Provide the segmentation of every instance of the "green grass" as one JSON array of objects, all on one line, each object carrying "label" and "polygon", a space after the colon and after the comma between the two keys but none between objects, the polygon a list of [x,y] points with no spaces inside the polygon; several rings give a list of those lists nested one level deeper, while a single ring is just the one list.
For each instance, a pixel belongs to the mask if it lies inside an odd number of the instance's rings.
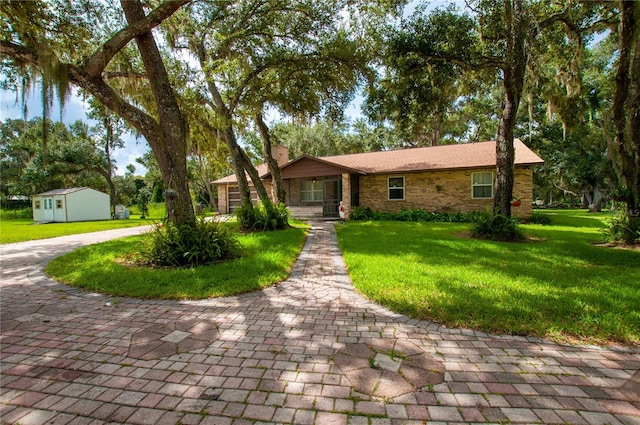
[{"label": "green grass", "polygon": [[40,224],[32,221],[30,209],[15,211],[2,211],[0,215],[0,243],[4,244],[84,233],[147,225],[160,221],[165,215],[165,207],[163,203],[149,205],[149,213],[145,219],[140,219],[139,212],[135,207],[131,208],[131,214],[130,219],[63,223],[50,223]]},{"label": "green grass", "polygon": [[[287,278],[304,242],[308,227],[298,226],[279,231],[239,234],[239,240],[243,247],[243,258],[201,267],[176,269],[162,268],[154,269],[127,265],[125,260],[137,251],[144,236],[130,237],[81,248],[51,261],[44,272],[58,281],[90,291],[118,296],[145,298],[180,299],[200,299],[233,295],[256,290],[270,286]],[[226,225],[238,226],[234,222]]]},{"label": "green grass", "polygon": [[601,247],[593,244],[603,240],[600,230],[606,223],[606,214],[595,215],[580,211],[553,210],[544,213],[552,215],[552,226],[528,225],[523,227],[530,240],[524,243],[504,243],[472,239],[466,236],[470,225],[442,223],[351,222],[346,226],[337,226],[339,242],[354,284],[367,297],[393,310],[416,318],[431,320],[452,327],[470,328],[488,332],[542,337],[559,341],[604,344],[611,342],[640,345],[640,251]]},{"label": "green grass", "polygon": [[30,219],[4,220],[0,221],[0,243],[11,243],[69,235],[94,232],[129,227],[133,227],[151,224],[153,220],[133,218],[128,220],[116,220],[62,223],[53,223],[39,224],[35,223]]}]

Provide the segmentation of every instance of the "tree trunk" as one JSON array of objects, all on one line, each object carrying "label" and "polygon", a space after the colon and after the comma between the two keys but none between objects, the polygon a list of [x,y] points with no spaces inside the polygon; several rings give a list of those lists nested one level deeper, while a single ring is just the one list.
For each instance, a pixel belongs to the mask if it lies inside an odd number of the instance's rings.
[{"label": "tree trunk", "polygon": [[640,221],[640,58],[640,3],[636,1],[628,1],[620,0],[620,7],[621,11],[619,56],[616,80],[616,90],[613,105],[613,116],[616,131],[615,142],[620,158],[620,181],[625,190],[625,200],[630,219]]},{"label": "tree trunk", "polygon": [[241,197],[242,208],[253,208],[251,197],[250,187],[244,169],[244,162],[241,147],[238,145],[232,128],[229,127],[221,132],[222,139],[227,143],[230,153],[238,184]]},{"label": "tree trunk", "polygon": [[[207,86],[213,98],[216,111],[224,122],[224,128],[220,131],[221,139],[225,141],[229,149],[235,173],[237,178],[242,201],[242,208],[253,208],[250,193],[250,188],[245,174],[245,170],[249,175],[254,185],[256,191],[264,207],[270,212],[273,210],[273,205],[255,168],[242,148],[238,145],[233,128],[232,113],[224,101],[214,81],[208,81]],[[203,69],[206,68],[206,56],[204,46],[200,45],[198,52],[199,60]]]},{"label": "tree trunk", "polygon": [[248,173],[254,185],[254,187],[262,204],[263,207],[267,210],[270,215],[273,211],[273,203],[267,192],[261,179],[256,169],[251,162],[251,161],[245,151],[240,148],[240,152],[245,171]]},{"label": "tree trunk", "polygon": [[520,0],[506,0],[505,5],[505,20],[507,40],[507,50],[505,64],[503,70],[504,104],[496,138],[496,175],[494,199],[494,212],[508,216],[511,216],[511,207],[514,179],[514,162],[515,156],[514,141],[514,131],[519,104],[523,88],[525,72],[528,59],[528,54],[526,46],[527,27]]},{"label": "tree trunk", "polygon": [[256,124],[259,130],[263,144],[263,155],[267,163],[269,171],[272,177],[272,197],[278,204],[286,202],[286,194],[283,188],[282,176],[279,165],[272,155],[272,147],[269,129],[263,119],[262,112],[257,112],[255,118]]},{"label": "tree trunk", "polygon": [[115,185],[113,182],[113,170],[111,154],[111,148],[114,144],[114,140],[113,129],[108,119],[104,118],[103,121],[104,128],[106,129],[106,136],[104,148],[106,158],[107,162],[106,167],[103,174],[108,185],[110,192],[110,201],[112,209],[112,214],[115,215],[115,207],[117,203],[117,193]]},{"label": "tree trunk", "polygon": [[589,207],[589,211],[592,212],[600,212],[601,210],[601,206],[603,198],[602,189],[600,183],[596,183],[593,190],[593,199],[591,204]]},{"label": "tree trunk", "polygon": [[[150,30],[158,25],[189,0],[177,0],[163,3],[146,16],[139,0],[122,0],[121,5],[129,24],[97,49],[94,54],[78,65],[58,63],[58,59],[46,41],[34,46],[24,46],[5,40],[0,40],[0,53],[7,54],[17,63],[32,64],[42,69],[51,65],[52,60],[59,65],[59,69],[66,69],[68,81],[82,88],[144,135],[151,147],[160,167],[165,184],[177,191],[178,196],[167,200],[169,218],[177,224],[195,221],[187,180],[186,165],[186,123],[181,114],[159,52]],[[104,81],[102,73],[115,54],[124,48],[135,36],[159,114],[159,121],[125,100],[111,87]],[[36,40],[27,34],[28,39]]]},{"label": "tree trunk", "polygon": [[112,215],[115,214],[115,206],[117,203],[117,194],[115,185],[113,181],[110,168],[106,169],[101,168],[97,168],[98,173],[102,175],[105,179],[108,185],[109,189],[110,205],[111,205]]},{"label": "tree trunk", "polygon": [[[178,225],[188,223],[195,223],[195,216],[188,184],[188,176],[186,163],[187,147],[187,125],[180,109],[167,72],[153,35],[150,31],[140,35],[135,38],[158,110],[159,120],[159,134],[157,139],[149,141],[159,166],[166,188],[165,196],[168,219]],[[130,25],[142,20],[145,16],[142,4],[137,0],[121,0],[121,4],[127,20]]]},{"label": "tree trunk", "polygon": [[438,146],[440,143],[441,136],[441,132],[442,112],[437,112],[434,117],[434,127],[431,140],[431,146]]}]

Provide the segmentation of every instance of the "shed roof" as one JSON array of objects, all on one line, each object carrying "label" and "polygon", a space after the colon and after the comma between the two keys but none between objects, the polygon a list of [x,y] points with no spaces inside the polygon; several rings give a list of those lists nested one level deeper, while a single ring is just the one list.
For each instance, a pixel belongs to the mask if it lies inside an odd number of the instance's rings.
[{"label": "shed roof", "polygon": [[[377,174],[439,170],[447,170],[492,167],[496,167],[496,142],[491,140],[486,142],[468,143],[387,151],[321,157],[316,159],[363,174]],[[520,139],[514,139],[515,165],[530,165],[545,162],[530,149]],[[235,175],[231,175],[214,181],[216,184],[237,182]],[[265,164],[258,166],[258,171],[261,177],[269,175]],[[301,157],[286,164],[281,168],[284,169],[301,160]]]},{"label": "shed roof", "polygon": [[73,187],[75,188],[70,188],[56,189],[45,192],[38,194],[34,195],[37,196],[45,196],[60,195],[64,195],[80,191],[89,189],[90,190],[95,190],[87,187]]}]

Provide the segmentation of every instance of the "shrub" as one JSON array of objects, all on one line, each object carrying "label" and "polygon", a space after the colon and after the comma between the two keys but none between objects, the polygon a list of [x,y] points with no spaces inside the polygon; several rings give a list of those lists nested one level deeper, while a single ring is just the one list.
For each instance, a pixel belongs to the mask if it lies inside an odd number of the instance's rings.
[{"label": "shrub", "polygon": [[23,219],[29,219],[33,216],[31,208],[24,208],[20,209],[2,209],[0,212],[0,220]]},{"label": "shrub", "polygon": [[269,211],[262,205],[249,208],[241,207],[234,212],[242,229],[253,230],[273,230],[282,229],[288,227],[288,219],[289,217],[286,205],[281,203],[274,207],[272,211]]},{"label": "shrub", "polygon": [[518,220],[512,216],[507,216],[500,214],[496,214],[486,211],[482,214],[477,216],[471,230],[471,235],[478,238],[502,241],[519,241],[525,238],[519,226]]},{"label": "shrub", "polygon": [[531,216],[524,221],[528,224],[532,224],[549,225],[552,223],[552,217],[547,214],[541,213],[537,211],[533,211]]},{"label": "shrub", "polygon": [[373,214],[372,210],[368,207],[365,208],[357,206],[350,211],[349,218],[352,220],[370,220],[373,218]]},{"label": "shrub", "polygon": [[430,222],[446,222],[459,223],[472,222],[479,213],[475,212],[466,213],[460,212],[432,212],[421,209],[407,209],[403,207],[400,212],[396,214],[387,212],[372,211],[369,207],[354,207],[349,216],[351,220],[374,220],[397,221]]},{"label": "shrub", "polygon": [[640,217],[635,217],[630,214],[624,208],[617,211],[609,220],[608,227],[602,229],[606,242],[617,243],[622,243],[631,244],[640,243]]},{"label": "shrub", "polygon": [[238,257],[240,250],[240,245],[233,231],[228,227],[216,222],[207,221],[197,218],[194,226],[186,224],[178,226],[168,221],[165,225],[155,225],[152,231],[146,235],[145,245],[141,253],[142,260],[153,265],[179,267],[204,265]]}]

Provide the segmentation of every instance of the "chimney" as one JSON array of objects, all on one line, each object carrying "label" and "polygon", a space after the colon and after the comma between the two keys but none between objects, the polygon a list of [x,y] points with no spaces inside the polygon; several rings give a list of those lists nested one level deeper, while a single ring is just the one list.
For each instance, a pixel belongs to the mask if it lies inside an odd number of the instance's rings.
[{"label": "chimney", "polygon": [[289,162],[289,151],[287,147],[275,143],[272,147],[272,155],[275,160],[280,167]]}]

